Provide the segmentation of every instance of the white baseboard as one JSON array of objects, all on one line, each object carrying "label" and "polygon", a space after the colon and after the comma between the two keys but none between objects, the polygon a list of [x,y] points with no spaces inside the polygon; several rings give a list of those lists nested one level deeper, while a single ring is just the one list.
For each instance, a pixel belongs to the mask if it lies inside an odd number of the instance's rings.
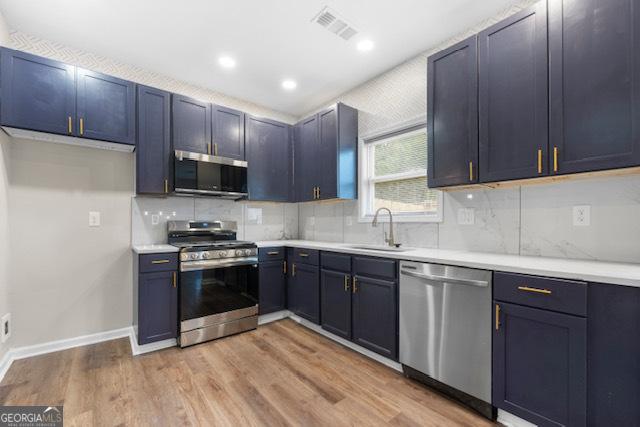
[{"label": "white baseboard", "polygon": [[73,348],[97,343],[125,337],[130,337],[132,333],[132,327],[127,327],[119,329],[54,341],[35,345],[12,348],[9,349],[0,362],[0,382],[2,380],[9,369],[14,360],[26,358]]},{"label": "white baseboard", "polygon": [[177,339],[169,339],[151,343],[142,345],[138,345],[135,333],[132,330],[129,336],[132,353],[134,356],[147,353],[152,352],[163,349],[177,346]]},{"label": "white baseboard", "polygon": [[378,354],[347,340],[326,331],[320,326],[314,323],[308,321],[290,312],[289,317],[301,325],[306,327],[351,349],[402,373],[402,365],[392,360]]},{"label": "white baseboard", "polygon": [[512,414],[502,410],[498,408],[498,413],[497,422],[507,427],[537,427],[537,426]]},{"label": "white baseboard", "polygon": [[262,325],[273,322],[275,321],[284,319],[291,316],[291,312],[287,310],[282,310],[277,312],[271,313],[264,315],[259,316],[258,323],[258,325]]}]

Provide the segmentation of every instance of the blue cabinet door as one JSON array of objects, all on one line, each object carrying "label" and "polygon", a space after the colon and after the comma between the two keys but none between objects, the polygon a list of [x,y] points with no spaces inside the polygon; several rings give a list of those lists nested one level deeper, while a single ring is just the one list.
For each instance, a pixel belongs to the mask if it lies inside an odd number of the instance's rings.
[{"label": "blue cabinet door", "polygon": [[561,174],[640,165],[640,65],[640,3],[636,0],[583,0],[579,1],[560,0],[549,3],[549,58],[550,126],[551,172]]},{"label": "blue cabinet door", "polygon": [[290,125],[275,121],[251,116],[246,116],[246,157],[248,164],[248,181],[249,199],[259,201],[278,201],[285,202],[290,200],[291,180],[291,148],[290,143],[291,129]]},{"label": "blue cabinet door", "polygon": [[320,324],[320,294],[319,271],[318,266],[296,263],[292,263],[290,280],[288,284],[288,299],[289,309],[299,316],[316,324]]},{"label": "blue cabinet door", "polygon": [[207,154],[211,153],[211,136],[212,126],[211,103],[202,102],[182,95],[172,94],[172,145],[174,150],[179,150],[197,153]]},{"label": "blue cabinet door", "polygon": [[477,61],[477,37],[473,36],[457,44],[428,58],[427,73],[428,88],[427,93],[428,168],[428,184],[430,188],[476,183],[478,179],[478,112]]},{"label": "blue cabinet door", "polygon": [[588,367],[588,425],[593,426],[640,426],[640,406],[637,401],[640,394],[640,313],[640,288],[602,284],[589,284],[588,293]]},{"label": "blue cabinet door", "polygon": [[2,94],[0,108],[1,125],[25,129],[52,133],[73,135],[76,121],[76,95],[75,80],[76,68],[60,62],[9,49],[2,48],[0,56],[1,68],[1,79]]},{"label": "blue cabinet door", "polygon": [[138,341],[139,345],[177,337],[178,316],[178,307],[176,277],[176,271],[165,271],[161,272],[140,274],[138,281]]},{"label": "blue cabinet door", "polygon": [[84,69],[78,68],[76,85],[77,89],[77,112],[76,131],[77,135],[86,138],[134,145],[136,141],[135,128],[135,83]]},{"label": "blue cabinet door", "polygon": [[315,200],[316,196],[315,188],[319,185],[318,182],[319,169],[323,167],[318,157],[319,134],[318,117],[319,116],[315,115],[302,121],[296,125],[295,158],[295,173],[296,201],[301,202]]},{"label": "blue cabinet door", "polygon": [[548,150],[547,29],[546,2],[541,1],[481,32],[478,37],[479,79],[479,182],[487,182],[529,178],[546,175]]},{"label": "blue cabinet door", "polygon": [[587,336],[587,322],[585,318],[501,302],[496,302],[495,307],[498,322],[494,328],[493,345],[493,405],[540,426],[586,426]]},{"label": "blue cabinet door", "polygon": [[237,160],[245,160],[245,113],[237,110],[216,105],[212,106],[212,126],[213,154],[218,156],[236,159]]},{"label": "blue cabinet door", "polygon": [[352,303],[351,298],[351,277],[349,273],[340,272],[326,269],[322,269],[321,274],[321,310],[322,328],[334,334],[347,339],[351,339],[351,307]]},{"label": "blue cabinet door", "polygon": [[276,261],[259,262],[259,313],[262,315],[286,309],[286,281],[285,260],[278,260]]},{"label": "blue cabinet door", "polygon": [[336,105],[318,114],[318,146],[317,155],[315,162],[319,169],[317,175],[318,199],[334,199],[337,197],[338,159],[338,145],[339,141],[338,126],[338,106]]},{"label": "blue cabinet door", "polygon": [[153,194],[167,194],[170,190],[170,179],[169,175],[170,167],[170,93],[146,86],[137,85],[137,125],[138,141],[136,149],[136,193]]},{"label": "blue cabinet door", "polygon": [[355,275],[352,282],[353,314],[352,335],[353,333],[353,342],[391,359],[397,360],[397,336],[398,332],[397,295],[397,286],[396,282],[370,278],[359,275]]}]

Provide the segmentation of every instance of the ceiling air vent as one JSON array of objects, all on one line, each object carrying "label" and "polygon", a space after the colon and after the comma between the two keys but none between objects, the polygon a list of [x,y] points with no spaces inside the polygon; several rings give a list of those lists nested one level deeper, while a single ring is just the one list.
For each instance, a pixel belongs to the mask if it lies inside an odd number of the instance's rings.
[{"label": "ceiling air vent", "polygon": [[341,17],[333,10],[326,5],[313,19],[312,21],[317,23],[329,31],[347,41],[357,34],[358,32],[354,27]]}]

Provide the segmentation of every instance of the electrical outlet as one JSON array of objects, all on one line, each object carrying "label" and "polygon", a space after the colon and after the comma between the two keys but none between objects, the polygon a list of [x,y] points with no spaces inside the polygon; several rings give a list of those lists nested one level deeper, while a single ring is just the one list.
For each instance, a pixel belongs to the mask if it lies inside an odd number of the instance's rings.
[{"label": "electrical outlet", "polygon": [[590,226],[590,205],[581,205],[579,206],[573,206],[573,226]]},{"label": "electrical outlet", "polygon": [[11,326],[12,328],[11,319],[11,314],[7,312],[2,318],[0,322],[1,331],[0,335],[0,339],[2,343],[6,342],[8,340],[11,335]]},{"label": "electrical outlet", "polygon": [[475,222],[475,212],[474,208],[459,208],[458,211],[458,224],[461,225],[473,225]]},{"label": "electrical outlet", "polygon": [[99,227],[101,222],[100,217],[100,212],[93,211],[89,211],[89,226],[92,227]]}]

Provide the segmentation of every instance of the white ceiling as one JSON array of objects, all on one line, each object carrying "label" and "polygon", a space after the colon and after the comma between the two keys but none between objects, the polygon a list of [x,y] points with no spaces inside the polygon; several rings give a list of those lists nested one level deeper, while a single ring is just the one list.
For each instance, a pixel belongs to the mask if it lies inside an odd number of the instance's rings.
[{"label": "white ceiling", "polygon": [[[408,59],[477,24],[517,1],[510,0],[181,0],[0,0],[0,9],[11,28],[157,72],[294,115],[300,115]],[[361,33],[346,42],[310,20],[326,5],[334,9]],[[238,61],[235,70],[222,70],[216,61],[224,53]],[[366,36],[376,43],[373,51],[364,54],[356,49],[357,42]],[[281,88],[281,80],[292,77],[299,83],[296,90],[288,93]]]}]

